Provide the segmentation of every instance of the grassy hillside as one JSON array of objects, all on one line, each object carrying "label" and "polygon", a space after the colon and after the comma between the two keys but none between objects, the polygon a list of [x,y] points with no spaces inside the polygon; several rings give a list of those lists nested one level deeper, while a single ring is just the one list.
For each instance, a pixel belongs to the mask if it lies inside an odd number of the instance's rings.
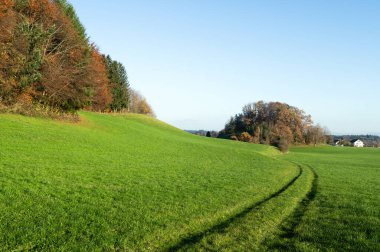
[{"label": "grassy hillside", "polygon": [[316,250],[321,249],[378,250],[379,224],[379,189],[380,154],[379,150],[335,148],[294,148],[289,155],[282,155],[272,147],[194,136],[152,118],[139,115],[116,116],[82,112],[80,123],[74,124],[14,115],[0,115],[0,247],[5,250],[95,250],[151,250],[155,251],[194,250],[220,250],[229,251],[283,249]]},{"label": "grassy hillside", "polygon": [[184,239],[226,220],[256,203],[269,197],[290,182],[300,172],[295,165],[275,160],[277,151],[269,147],[194,136],[148,117],[139,115],[118,116],[81,113],[82,122],[75,124],[65,123],[44,119],[39,119],[13,115],[0,115],[0,234],[0,244],[3,249],[92,249],[96,248],[117,249],[162,249],[174,247]]}]

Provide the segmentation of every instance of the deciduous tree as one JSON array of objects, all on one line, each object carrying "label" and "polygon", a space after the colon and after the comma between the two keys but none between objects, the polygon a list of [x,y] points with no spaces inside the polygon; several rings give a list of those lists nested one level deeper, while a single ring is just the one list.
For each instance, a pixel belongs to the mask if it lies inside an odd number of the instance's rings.
[{"label": "deciduous tree", "polygon": [[255,103],[249,104],[243,107],[242,113],[236,115],[229,120],[224,129],[220,132],[218,137],[230,139],[233,136],[239,136],[238,140],[259,143],[264,143],[278,146],[280,141],[289,144],[320,143],[325,141],[324,136],[327,134],[317,126],[313,126],[311,116],[304,113],[304,111],[284,103],[274,102],[264,103],[263,100]]}]

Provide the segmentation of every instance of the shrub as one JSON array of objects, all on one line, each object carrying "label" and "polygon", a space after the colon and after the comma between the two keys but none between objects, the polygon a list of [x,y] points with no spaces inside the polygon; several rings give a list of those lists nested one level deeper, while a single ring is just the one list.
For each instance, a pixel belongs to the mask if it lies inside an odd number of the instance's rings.
[{"label": "shrub", "polygon": [[245,142],[253,142],[253,138],[248,132],[244,132],[239,136],[239,140]]},{"label": "shrub", "polygon": [[234,141],[238,141],[239,140],[238,137],[237,137],[234,135],[229,138]]},{"label": "shrub", "polygon": [[283,137],[281,137],[278,142],[277,145],[278,148],[281,152],[286,153],[288,152],[289,147],[287,139]]}]

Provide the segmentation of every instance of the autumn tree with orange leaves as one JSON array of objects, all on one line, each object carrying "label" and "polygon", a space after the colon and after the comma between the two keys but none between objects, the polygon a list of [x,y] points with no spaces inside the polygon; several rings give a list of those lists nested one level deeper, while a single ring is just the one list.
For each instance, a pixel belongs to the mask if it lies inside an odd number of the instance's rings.
[{"label": "autumn tree with orange leaves", "polygon": [[[117,70],[113,72],[106,59],[99,51],[94,44],[90,44],[85,29],[79,20],[72,5],[65,0],[0,0],[0,104],[11,106],[15,104],[21,104],[27,107],[31,107],[35,104],[40,104],[67,112],[72,112],[83,108],[97,111],[122,110],[130,107],[129,84],[124,66],[116,61]],[[146,107],[142,101],[140,110],[147,111]]]},{"label": "autumn tree with orange leaves", "polygon": [[319,126],[314,126],[310,115],[305,114],[305,112],[297,108],[284,103],[276,102],[271,102],[267,103],[260,101],[255,103],[249,104],[243,107],[243,112],[232,117],[219,134],[219,138],[236,139],[247,142],[271,144],[282,148],[280,149],[287,150],[287,144],[317,144],[325,142],[325,138],[326,132]]},{"label": "autumn tree with orange leaves", "polygon": [[94,89],[94,82],[82,77],[87,74],[91,57],[91,49],[86,41],[80,37],[71,21],[53,1],[45,0],[30,0],[28,1],[6,1],[2,11],[8,15],[1,18],[1,28],[7,31],[7,37],[0,40],[1,46],[0,60],[5,65],[0,68],[0,88],[1,102],[9,105],[20,101],[29,103],[36,102],[51,106],[58,107],[64,110],[75,110],[81,108],[92,99],[89,90]]},{"label": "autumn tree with orange leaves", "polygon": [[97,111],[104,111],[109,108],[109,106],[112,102],[112,96],[111,91],[112,87],[110,82],[107,76],[108,74],[106,66],[104,62],[104,58],[95,47],[94,49],[93,47],[90,60],[87,71],[86,76],[88,82],[93,82],[94,85],[93,92],[95,92],[91,95],[93,98],[90,105],[91,109]]}]

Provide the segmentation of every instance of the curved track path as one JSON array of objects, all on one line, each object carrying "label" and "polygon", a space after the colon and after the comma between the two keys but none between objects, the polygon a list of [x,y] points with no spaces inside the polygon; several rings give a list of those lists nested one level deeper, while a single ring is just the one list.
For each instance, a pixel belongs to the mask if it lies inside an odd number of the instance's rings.
[{"label": "curved track path", "polygon": [[284,239],[289,240],[296,235],[295,229],[299,224],[308,206],[315,196],[317,188],[317,181],[318,177],[314,170],[309,166],[295,164],[298,168],[298,174],[280,189],[262,200],[255,203],[233,216],[211,227],[200,232],[191,234],[185,237],[173,246],[169,247],[164,251],[188,251],[194,250],[198,251],[223,250],[233,251],[272,248],[279,248],[283,246],[272,241],[276,241],[279,239]]}]

